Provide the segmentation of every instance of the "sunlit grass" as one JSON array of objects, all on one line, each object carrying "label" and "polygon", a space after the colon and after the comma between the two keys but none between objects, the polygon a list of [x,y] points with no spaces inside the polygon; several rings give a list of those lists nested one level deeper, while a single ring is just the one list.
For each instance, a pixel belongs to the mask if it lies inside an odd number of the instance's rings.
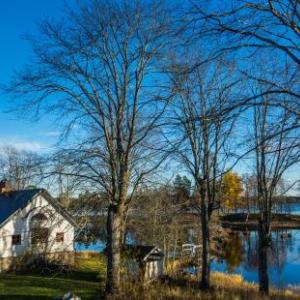
[{"label": "sunlit grass", "polygon": [[[159,300],[167,299],[182,300],[190,299],[213,300],[259,300],[264,299],[259,293],[257,284],[253,283],[245,282],[240,275],[233,275],[217,272],[213,272],[211,277],[212,281],[212,288],[207,292],[202,292],[199,288],[199,278],[190,276],[183,277],[171,280],[165,284],[161,283],[153,283],[152,285],[144,286],[128,283],[123,283],[123,292],[122,294],[112,299],[129,299],[136,300],[143,299],[148,300],[152,299]],[[265,299],[275,300],[293,300],[300,299],[300,296],[295,295],[290,291],[286,290],[282,291],[275,290],[271,290],[271,296]]]},{"label": "sunlit grass", "polygon": [[77,256],[75,266],[76,270],[92,272],[97,272],[103,275],[106,273],[106,264],[104,256],[101,254],[97,254],[89,252],[88,254],[86,253],[80,257]]},{"label": "sunlit grass", "polygon": [[[4,274],[0,274],[0,299],[23,300],[52,300],[70,291],[78,295],[84,300],[103,299],[106,268],[105,259],[103,255],[92,253],[86,253],[77,256],[76,263],[73,271],[71,272],[46,276],[30,273]],[[199,288],[199,279],[195,276],[174,276],[163,283],[158,282],[146,285],[139,284],[126,281],[122,282],[122,290],[121,294],[111,299],[146,300],[160,300],[164,299],[171,300],[186,300],[191,299],[214,300],[258,300],[263,299],[259,293],[257,284],[245,282],[240,275],[233,275],[217,272],[213,272],[211,276],[212,282],[212,289],[208,292],[201,292]],[[287,290],[283,291],[271,290],[271,296],[267,299],[276,300],[300,300],[300,296],[293,295],[292,291]]]},{"label": "sunlit grass", "polygon": [[83,299],[95,299],[96,293],[99,288],[99,284],[96,282],[92,282],[83,280],[73,279],[67,279],[48,277],[24,275],[6,274],[0,276],[0,299],[53,299],[63,295],[70,290],[83,297]]},{"label": "sunlit grass", "polygon": [[99,256],[90,258],[76,259],[76,264],[74,270],[70,272],[59,274],[61,273],[45,276],[39,274],[21,273],[0,274],[0,299],[23,300],[41,299],[43,300],[54,299],[63,295],[69,291],[71,291],[87,300],[97,299],[103,289],[104,283],[105,265],[103,257]]}]

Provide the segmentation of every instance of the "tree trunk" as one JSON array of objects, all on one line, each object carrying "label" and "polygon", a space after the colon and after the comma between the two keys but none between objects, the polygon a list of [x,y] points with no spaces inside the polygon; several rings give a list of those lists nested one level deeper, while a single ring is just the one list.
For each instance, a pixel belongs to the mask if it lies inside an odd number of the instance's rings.
[{"label": "tree trunk", "polygon": [[122,218],[117,210],[116,206],[110,205],[108,210],[107,223],[107,273],[106,288],[105,290],[106,294],[117,294],[120,289],[120,285],[121,277],[120,279],[121,267],[121,252],[123,236],[122,235],[123,233]]},{"label": "tree trunk", "polygon": [[[167,250],[166,245],[166,239],[164,234],[163,239],[163,253],[166,254],[166,248]],[[165,272],[166,268],[166,255],[164,255],[163,258],[163,269]]]},{"label": "tree trunk", "polygon": [[201,280],[200,285],[201,289],[206,290],[210,288],[210,256],[209,229],[209,225],[207,211],[205,208],[202,208],[201,212],[201,216],[202,244],[202,261]]},{"label": "tree trunk", "polygon": [[259,289],[262,294],[268,295],[269,293],[269,288],[268,267],[268,257],[267,253],[270,243],[270,238],[269,233],[268,226],[266,223],[266,216],[263,216],[261,220],[259,222],[258,235],[259,233],[258,255],[259,253],[259,271],[258,269],[259,277]]}]

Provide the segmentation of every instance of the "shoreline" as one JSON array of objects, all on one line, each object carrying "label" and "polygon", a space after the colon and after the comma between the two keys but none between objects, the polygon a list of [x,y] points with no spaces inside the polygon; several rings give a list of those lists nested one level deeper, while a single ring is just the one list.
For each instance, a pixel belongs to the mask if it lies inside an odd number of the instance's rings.
[{"label": "shoreline", "polygon": [[[234,230],[247,231],[247,230],[252,231],[257,230],[258,226],[258,221],[259,215],[256,213],[249,213],[251,214],[243,213],[234,213],[221,216],[220,219],[222,227],[232,229]],[[300,215],[284,214],[273,214],[272,217],[271,226],[272,230],[289,229],[300,229]]]}]

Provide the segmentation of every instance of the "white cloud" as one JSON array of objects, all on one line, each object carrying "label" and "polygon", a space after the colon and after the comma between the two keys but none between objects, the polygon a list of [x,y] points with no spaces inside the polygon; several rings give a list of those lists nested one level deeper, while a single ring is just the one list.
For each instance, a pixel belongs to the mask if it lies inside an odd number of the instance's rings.
[{"label": "white cloud", "polygon": [[46,150],[46,147],[41,144],[42,143],[36,142],[14,142],[16,143],[12,143],[9,145],[13,146],[18,149],[21,150],[31,151],[38,152],[45,150]]},{"label": "white cloud", "polygon": [[0,147],[5,146],[10,146],[14,147],[19,150],[23,150],[37,152],[43,152],[49,150],[49,146],[47,146],[47,145],[37,141],[28,141],[21,139],[13,138],[9,138],[3,139],[4,138],[0,139]]},{"label": "white cloud", "polygon": [[57,137],[62,133],[58,131],[47,131],[45,132],[41,132],[40,134],[41,136],[50,137]]}]

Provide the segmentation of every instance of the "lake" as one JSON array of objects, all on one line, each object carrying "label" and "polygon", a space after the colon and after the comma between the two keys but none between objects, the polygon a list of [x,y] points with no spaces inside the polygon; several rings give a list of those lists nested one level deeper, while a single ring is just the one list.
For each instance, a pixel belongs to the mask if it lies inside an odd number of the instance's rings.
[{"label": "lake", "polygon": [[[289,285],[300,285],[300,230],[290,230],[288,231],[282,231],[272,232],[272,245],[268,255],[269,259],[269,276],[270,284],[280,288],[286,287]],[[247,235],[240,232],[236,232],[230,236],[229,243],[225,249],[224,258],[215,260],[212,264],[212,270],[229,273],[241,274],[245,280],[252,282],[258,282],[258,266],[257,247],[258,237],[257,232],[254,231]]]},{"label": "lake", "polygon": [[[300,230],[286,230],[282,231],[272,232],[272,246],[269,252],[269,279],[271,285],[282,288],[292,285],[300,285]],[[257,232],[253,231],[248,235],[245,235],[240,232],[237,232],[231,236],[228,246],[225,250],[225,254],[223,259],[216,259],[212,264],[212,269],[216,271],[239,274],[242,275],[245,280],[252,282],[258,282],[258,264],[257,249],[258,237]],[[292,204],[287,204],[277,208],[278,213],[287,213],[300,215],[300,204],[294,203]],[[282,234],[284,234],[285,238],[282,238]]]},{"label": "lake", "polygon": [[[270,284],[277,287],[282,288],[292,285],[300,285],[300,230],[272,231],[272,246],[269,253],[269,274]],[[212,263],[212,270],[228,273],[233,273],[242,275],[245,280],[252,282],[258,282],[258,269],[257,246],[258,239],[257,232],[253,231],[248,234],[244,234],[241,232],[236,232],[230,236],[229,242],[226,247],[222,258],[215,259]],[[77,251],[83,251],[87,250],[100,252],[104,250],[105,245],[101,240],[93,244],[87,245],[76,243],[75,247]],[[300,204],[290,204],[283,208],[285,213],[300,214]],[[281,237],[284,233],[284,238]]]},{"label": "lake", "polygon": [[285,205],[284,207],[287,213],[295,214],[300,215],[300,204],[296,203],[297,204],[293,204]]},{"label": "lake", "polygon": [[93,243],[89,244],[87,244],[76,242],[75,245],[75,251],[77,252],[86,251],[90,251],[103,252],[106,246],[104,242],[98,240]]}]

